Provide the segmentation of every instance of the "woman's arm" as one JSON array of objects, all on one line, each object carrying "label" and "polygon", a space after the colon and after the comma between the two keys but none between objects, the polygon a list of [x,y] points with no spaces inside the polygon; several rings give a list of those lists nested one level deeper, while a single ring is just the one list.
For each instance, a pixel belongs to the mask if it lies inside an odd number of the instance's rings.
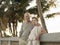
[{"label": "woman's arm", "polygon": [[40,35],[47,33],[45,29],[44,28],[40,28],[42,29]]},{"label": "woman's arm", "polygon": [[37,35],[35,40],[39,40],[40,36],[43,34],[47,33],[45,29],[41,28],[42,29],[40,33]]}]

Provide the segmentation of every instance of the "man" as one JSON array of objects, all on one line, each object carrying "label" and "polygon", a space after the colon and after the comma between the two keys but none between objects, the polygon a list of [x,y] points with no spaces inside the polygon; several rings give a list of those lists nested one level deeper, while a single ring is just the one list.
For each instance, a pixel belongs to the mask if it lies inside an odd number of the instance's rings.
[{"label": "man", "polygon": [[26,45],[26,42],[30,33],[33,28],[33,25],[31,21],[30,20],[30,13],[26,12],[24,15],[24,23],[23,21],[20,33],[20,41],[19,45]]}]

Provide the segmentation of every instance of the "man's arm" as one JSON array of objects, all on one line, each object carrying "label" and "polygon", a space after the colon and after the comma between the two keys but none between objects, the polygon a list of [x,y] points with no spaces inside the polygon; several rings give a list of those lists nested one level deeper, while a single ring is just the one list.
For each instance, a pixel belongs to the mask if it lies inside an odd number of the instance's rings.
[{"label": "man's arm", "polygon": [[22,24],[21,29],[19,33],[19,36],[20,38],[23,32],[23,22]]}]

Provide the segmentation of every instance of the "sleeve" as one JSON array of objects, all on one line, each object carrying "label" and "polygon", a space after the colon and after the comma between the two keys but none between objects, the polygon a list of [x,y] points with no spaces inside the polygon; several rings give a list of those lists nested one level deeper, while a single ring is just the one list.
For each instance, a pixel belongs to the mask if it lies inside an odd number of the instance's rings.
[{"label": "sleeve", "polygon": [[41,29],[42,30],[40,25],[37,30],[37,33],[41,33]]}]

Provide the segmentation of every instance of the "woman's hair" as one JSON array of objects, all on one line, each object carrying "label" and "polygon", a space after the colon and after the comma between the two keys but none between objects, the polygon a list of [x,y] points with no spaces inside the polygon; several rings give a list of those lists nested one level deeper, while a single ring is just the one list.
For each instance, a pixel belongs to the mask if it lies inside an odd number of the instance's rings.
[{"label": "woman's hair", "polygon": [[32,19],[36,19],[38,22],[38,18],[36,17],[32,17]]}]

